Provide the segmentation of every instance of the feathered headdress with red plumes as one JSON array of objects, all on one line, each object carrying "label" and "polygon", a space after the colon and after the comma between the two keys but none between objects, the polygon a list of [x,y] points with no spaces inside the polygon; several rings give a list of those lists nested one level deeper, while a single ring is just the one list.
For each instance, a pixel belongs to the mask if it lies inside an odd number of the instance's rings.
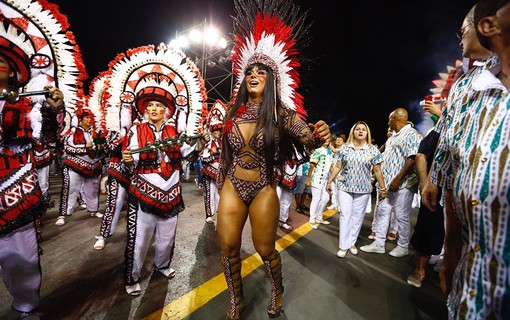
[{"label": "feathered headdress with red plumes", "polygon": [[[63,92],[66,108],[72,115],[77,108],[77,104],[84,98],[83,87],[83,81],[88,78],[82,59],[80,49],[76,43],[74,35],[70,30],[70,26],[65,15],[60,12],[58,6],[45,0],[1,0],[0,5],[0,20],[7,20],[18,28],[21,35],[28,40],[33,52],[30,61],[31,78],[26,87],[26,91],[32,92],[41,90],[48,85],[57,87]],[[45,98],[43,94],[31,96],[31,99],[37,107]],[[33,115],[33,122],[38,122],[37,116]],[[34,135],[38,135],[38,128],[34,128]]]},{"label": "feathered headdress with red plumes", "polygon": [[447,72],[439,73],[440,78],[438,79],[432,80],[432,83],[436,86],[432,88],[431,87],[430,92],[435,96],[441,97],[445,99],[448,95],[452,85],[462,72],[462,60],[456,60],[454,66],[446,65]]},{"label": "feathered headdress with red plumes", "polygon": [[110,83],[107,89],[109,97],[106,102],[106,108],[116,108],[122,113],[119,108],[123,110],[126,106],[133,112],[139,112],[135,118],[142,119],[144,110],[139,110],[131,106],[135,101],[138,93],[147,88],[160,88],[171,95],[175,109],[170,121],[174,123],[178,132],[193,135],[200,131],[200,121],[202,117],[202,110],[207,107],[207,95],[204,81],[199,70],[190,58],[185,55],[181,50],[161,44],[157,46],[149,45],[130,49],[125,53],[118,54],[109,64]]},{"label": "feathered headdress with red plumes", "polygon": [[284,107],[294,110],[302,117],[306,117],[306,112],[303,106],[303,96],[297,92],[300,81],[300,75],[297,69],[301,66],[299,58],[300,52],[308,43],[310,39],[309,34],[310,23],[305,23],[307,12],[301,12],[298,6],[294,4],[292,0],[234,0],[235,8],[237,15],[234,19],[234,37],[232,55],[233,72],[236,77],[236,83],[233,94],[234,99],[244,77],[245,68],[254,63],[261,63],[271,68],[276,78],[276,88],[278,96]]},{"label": "feathered headdress with red plumes", "polygon": [[89,94],[85,98],[85,105],[93,112],[95,121],[94,125],[97,130],[101,130],[105,135],[108,131],[106,123],[114,123],[118,122],[118,114],[113,112],[109,113],[107,112],[106,103],[109,97],[107,89],[109,85],[109,73],[102,70],[91,82],[89,88]]},{"label": "feathered headdress with red plumes", "polygon": [[226,104],[219,100],[216,100],[210,110],[208,116],[207,114],[206,127],[210,132],[212,132],[216,130],[221,130],[223,126],[223,122],[227,112],[227,108]]}]

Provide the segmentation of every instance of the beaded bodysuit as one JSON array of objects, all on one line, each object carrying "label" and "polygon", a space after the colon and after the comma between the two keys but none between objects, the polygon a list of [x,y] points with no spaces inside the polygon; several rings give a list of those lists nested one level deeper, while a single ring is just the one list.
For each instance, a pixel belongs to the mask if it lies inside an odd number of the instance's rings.
[{"label": "beaded bodysuit", "polygon": [[[227,176],[232,183],[242,201],[248,205],[250,204],[261,189],[266,185],[270,184],[267,165],[265,159],[265,144],[263,139],[262,130],[255,132],[259,114],[260,104],[251,103],[247,103],[244,108],[243,112],[238,112],[235,117],[234,121],[227,121],[226,126],[226,134],[227,141],[232,150],[232,163],[230,167],[226,169]],[[303,144],[310,148],[314,148],[323,145],[321,141],[315,138],[305,122],[292,110],[285,108],[283,110],[283,118],[279,118],[285,122],[286,133],[295,138]],[[220,176],[218,180],[218,190],[223,187],[225,177]],[[220,167],[224,165],[224,161],[220,160]],[[281,137],[277,136],[276,138],[277,144]],[[220,169],[220,174],[225,171]]]}]

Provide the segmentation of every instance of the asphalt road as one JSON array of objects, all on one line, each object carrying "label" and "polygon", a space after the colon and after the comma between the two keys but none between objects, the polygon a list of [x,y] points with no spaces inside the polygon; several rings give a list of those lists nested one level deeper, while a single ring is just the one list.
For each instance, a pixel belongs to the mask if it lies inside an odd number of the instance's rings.
[{"label": "asphalt road", "polygon": [[[114,235],[107,240],[105,249],[101,251],[94,250],[95,235],[99,235],[100,219],[88,216],[85,210],[76,209],[64,226],[55,226],[60,188],[60,176],[52,176],[50,194],[57,203],[43,218],[44,224],[41,263],[43,274],[40,310],[41,319],[212,319],[224,319],[228,302],[224,277],[220,265],[220,248],[214,224],[206,224],[202,192],[193,181],[183,183],[183,193],[186,209],[179,217],[175,252],[171,266],[177,271],[175,278],[169,280],[152,269],[153,250],[149,250],[142,275],[142,294],[135,298],[125,293],[122,277],[125,239],[125,212],[122,213]],[[397,243],[388,240],[385,254],[366,253],[360,252],[357,256],[349,255],[342,259],[335,257],[338,246],[338,214],[331,210],[324,213],[332,225],[321,225],[318,230],[312,230],[307,223],[309,216],[297,213],[292,205],[289,223],[295,227],[291,232],[278,229],[278,248],[281,252],[284,278],[284,313],[280,319],[379,319],[446,319],[445,299],[440,292],[437,273],[429,266],[423,285],[419,289],[409,286],[405,280],[414,268],[413,249],[407,257],[393,258],[387,254]],[[249,221],[244,229],[242,250],[243,266],[243,285],[246,301],[242,319],[267,319],[266,308],[269,297],[269,283],[251,243]],[[4,284],[0,282],[0,320],[17,319],[17,314],[10,309],[11,297],[7,294]],[[367,214],[358,243],[358,247],[369,243],[368,236],[373,214]],[[104,210],[106,196],[101,196],[101,212]],[[417,210],[413,209],[411,222],[415,223]]]}]

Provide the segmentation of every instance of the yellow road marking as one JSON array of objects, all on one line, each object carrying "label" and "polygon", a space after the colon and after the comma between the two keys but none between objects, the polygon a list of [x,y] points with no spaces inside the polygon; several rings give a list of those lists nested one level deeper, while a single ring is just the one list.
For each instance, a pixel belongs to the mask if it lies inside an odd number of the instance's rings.
[{"label": "yellow road marking", "polygon": [[[161,309],[147,316],[144,320],[168,320],[183,319],[187,317],[192,313],[200,308],[219,294],[227,289],[224,274],[220,274],[168,304]],[[276,249],[281,252],[312,230],[307,222],[302,225],[278,240],[276,243]],[[256,253],[242,261],[242,277],[245,277],[264,264],[257,253]],[[323,215],[326,220],[332,216],[337,212],[332,210],[327,210]]]}]

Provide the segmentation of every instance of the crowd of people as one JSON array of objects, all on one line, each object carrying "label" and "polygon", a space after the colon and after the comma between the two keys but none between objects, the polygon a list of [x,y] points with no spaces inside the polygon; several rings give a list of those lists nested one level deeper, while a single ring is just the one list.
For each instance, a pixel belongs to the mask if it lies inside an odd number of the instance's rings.
[{"label": "crowd of people", "polygon": [[[359,247],[362,252],[386,254],[386,240],[398,243],[388,254],[395,258],[407,256],[413,247],[416,265],[407,278],[409,285],[419,288],[425,278],[426,265],[433,256],[441,256],[440,273],[441,289],[448,298],[449,319],[506,319],[510,313],[510,246],[510,176],[509,143],[510,67],[510,0],[480,0],[467,14],[458,33],[464,61],[450,87],[440,93],[445,100],[442,110],[430,100],[423,107],[438,119],[431,131],[421,134],[409,120],[408,109],[398,106],[388,116],[388,139],[380,149],[373,142],[368,123],[356,121],[348,134],[332,135],[326,121],[308,123],[302,97],[297,93],[299,78],[297,67],[308,24],[299,7],[290,0],[266,1],[234,0],[235,10],[232,58],[235,87],[230,104],[217,101],[211,108],[207,106],[204,83],[196,67],[183,52],[163,45],[137,47],[117,56],[110,64],[102,86],[86,99],[70,89],[80,86],[80,77],[61,79],[61,90],[47,73],[62,76],[57,55],[48,66],[42,82],[32,58],[43,53],[28,40],[34,35],[17,25],[17,20],[1,13],[0,38],[0,92],[11,92],[0,99],[0,263],[1,277],[13,299],[11,306],[23,317],[37,317],[42,273],[40,265],[40,218],[51,204],[48,194],[48,174],[51,161],[62,154],[61,173],[63,183],[56,226],[63,226],[80,203],[92,217],[101,219],[94,249],[102,250],[112,235],[122,209],[126,208],[127,234],[125,251],[124,280],[126,293],[134,297],[141,294],[140,278],[149,248],[155,247],[154,269],[170,279],[176,275],[172,265],[179,213],[185,210],[180,179],[189,180],[187,164],[200,163],[198,183],[204,192],[204,223],[215,224],[221,248],[221,264],[228,290],[227,319],[241,319],[244,304],[241,249],[243,228],[249,218],[253,244],[264,265],[271,289],[266,315],[275,319],[283,313],[283,261],[275,245],[278,226],[290,233],[293,228],[288,216],[294,200],[296,213],[307,214],[311,231],[331,223],[322,217],[326,210],[339,211],[338,259],[358,254],[357,240],[374,192],[376,202],[373,210],[372,243]],[[101,175],[107,175],[107,205],[104,214],[99,211]],[[414,230],[410,220],[415,195],[421,200]],[[17,96],[25,88],[44,89],[45,94],[34,97]],[[75,70],[80,65],[79,50],[63,46],[73,52]],[[115,125],[106,122],[112,116],[120,121]],[[55,43],[55,52],[64,50]],[[310,196],[310,208],[304,204]]]}]

